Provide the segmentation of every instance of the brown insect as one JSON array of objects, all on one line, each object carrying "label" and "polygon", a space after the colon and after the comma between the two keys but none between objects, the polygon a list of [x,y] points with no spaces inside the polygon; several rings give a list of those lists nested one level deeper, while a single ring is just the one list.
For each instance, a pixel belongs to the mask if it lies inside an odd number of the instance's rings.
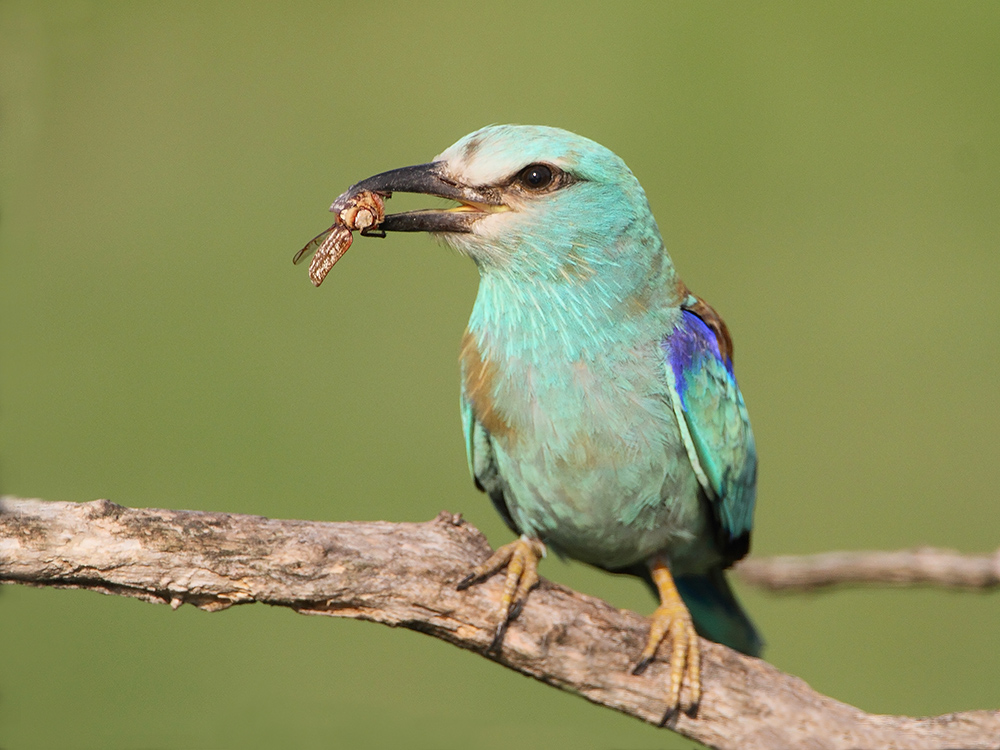
[{"label": "brown insect", "polygon": [[313,238],[293,257],[293,263],[297,264],[307,255],[315,249],[315,254],[309,266],[309,276],[314,286],[318,287],[339,259],[348,251],[353,239],[352,231],[360,231],[364,234],[375,230],[384,219],[384,197],[377,193],[364,191],[348,200],[346,207],[340,210],[333,226]]}]

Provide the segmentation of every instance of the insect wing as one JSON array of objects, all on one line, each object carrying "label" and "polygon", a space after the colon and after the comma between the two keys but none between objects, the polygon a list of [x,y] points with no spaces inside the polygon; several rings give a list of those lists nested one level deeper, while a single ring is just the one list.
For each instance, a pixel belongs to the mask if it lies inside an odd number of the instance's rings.
[{"label": "insect wing", "polygon": [[353,234],[345,227],[337,225],[333,227],[317,251],[310,264],[309,271],[310,279],[314,285],[318,287],[335,264],[349,248],[353,239]]},{"label": "insect wing", "polygon": [[308,242],[302,249],[297,252],[293,258],[293,264],[297,264],[306,257],[320,247],[323,243],[338,225],[334,225],[320,233]]}]

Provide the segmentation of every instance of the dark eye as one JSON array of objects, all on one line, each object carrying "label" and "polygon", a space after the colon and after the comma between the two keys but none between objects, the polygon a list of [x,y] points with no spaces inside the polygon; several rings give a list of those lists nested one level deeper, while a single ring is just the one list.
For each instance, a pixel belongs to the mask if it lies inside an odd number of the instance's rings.
[{"label": "dark eye", "polygon": [[550,186],[553,181],[554,176],[552,168],[543,164],[533,164],[524,168],[518,176],[517,180],[524,188],[534,191],[540,191]]}]

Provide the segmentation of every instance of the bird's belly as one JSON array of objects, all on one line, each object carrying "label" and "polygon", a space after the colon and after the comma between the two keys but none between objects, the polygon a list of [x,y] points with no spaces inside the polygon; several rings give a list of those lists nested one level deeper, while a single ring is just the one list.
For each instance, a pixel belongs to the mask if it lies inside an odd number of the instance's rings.
[{"label": "bird's belly", "polygon": [[661,466],[659,488],[653,490],[654,476],[641,477],[643,486],[635,487],[633,481],[622,481],[621,473],[607,477],[594,473],[572,476],[556,473],[542,480],[532,468],[522,464],[510,474],[508,508],[520,528],[529,535],[539,537],[561,554],[608,569],[623,568],[644,560],[657,553],[683,553],[699,537],[704,525],[696,480],[691,472],[669,475]]},{"label": "bird's belly", "polygon": [[657,380],[647,387],[612,382],[586,388],[532,389],[532,402],[517,434],[494,443],[499,471],[504,479],[507,507],[522,532],[541,538],[559,552],[579,560],[610,569],[629,566],[658,553],[681,552],[700,536],[705,524],[698,483],[683,444],[670,402]]}]

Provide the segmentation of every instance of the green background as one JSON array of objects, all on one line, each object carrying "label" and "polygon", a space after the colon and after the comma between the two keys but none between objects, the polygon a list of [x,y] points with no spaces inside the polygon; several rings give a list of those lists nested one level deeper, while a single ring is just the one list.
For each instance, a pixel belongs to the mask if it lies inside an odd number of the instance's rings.
[{"label": "green background", "polygon": [[[997,493],[1000,339],[1000,3],[918,3],[380,4],[6,2],[0,14],[0,490],[16,495],[327,520],[427,520],[443,509],[462,512],[499,544],[510,536],[467,476],[457,405],[457,344],[477,288],[475,267],[421,235],[359,240],[318,291],[290,256],[332,220],[325,208],[351,182],[389,168],[426,161],[472,129],[494,122],[548,123],[587,135],[621,154],[642,182],[686,283],[720,310],[734,332],[740,378],[762,454],[755,555],[934,545],[987,553],[1000,541]],[[690,748],[692,743],[544,686],[419,634],[253,606],[211,615],[89,593],[6,587],[0,592],[0,748],[416,747]],[[1000,706],[999,596],[919,590],[855,591],[776,597],[743,588],[742,597],[768,639],[767,659],[826,693],[870,711],[925,714]],[[654,604],[639,584],[548,558],[542,574],[643,613]]]}]

